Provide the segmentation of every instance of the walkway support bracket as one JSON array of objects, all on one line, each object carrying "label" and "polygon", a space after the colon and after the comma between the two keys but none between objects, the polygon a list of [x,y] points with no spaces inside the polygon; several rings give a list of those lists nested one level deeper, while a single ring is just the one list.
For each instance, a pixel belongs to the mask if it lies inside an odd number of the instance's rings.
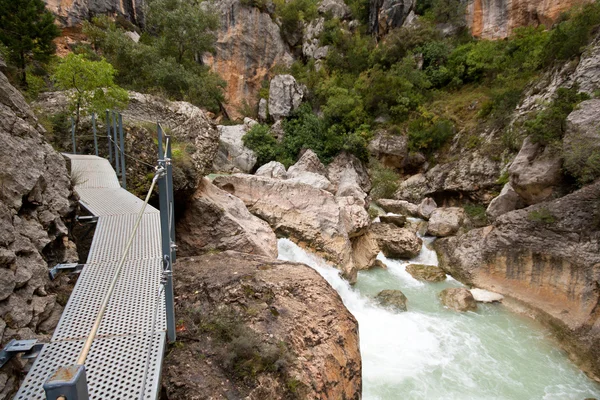
[{"label": "walkway support bracket", "polygon": [[86,374],[84,365],[73,365],[59,368],[44,384],[44,389],[47,400],[89,400]]}]

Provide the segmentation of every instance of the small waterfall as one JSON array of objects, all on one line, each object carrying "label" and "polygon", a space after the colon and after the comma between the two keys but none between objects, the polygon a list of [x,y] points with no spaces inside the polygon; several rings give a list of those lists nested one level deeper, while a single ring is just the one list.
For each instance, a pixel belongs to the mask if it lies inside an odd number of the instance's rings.
[{"label": "small waterfall", "polygon": [[[532,321],[509,312],[500,305],[480,305],[477,312],[459,313],[444,309],[436,296],[443,288],[462,286],[452,278],[442,283],[424,283],[416,280],[404,270],[410,262],[437,266],[437,255],[427,246],[434,240],[425,236],[422,250],[417,257],[409,262],[387,259],[380,253],[378,257],[388,266],[387,270],[360,271],[357,284],[353,287],[340,277],[339,272],[320,258],[302,249],[287,239],[279,239],[279,259],[306,263],[320,273],[341,296],[346,306],[358,320],[363,367],[363,399],[369,400],[414,399],[452,399],[563,400],[567,399],[582,400],[587,397],[600,397],[600,386],[585,376],[547,339],[548,333]],[[408,312],[394,313],[383,308],[371,299],[383,289],[401,289],[408,299]]]}]

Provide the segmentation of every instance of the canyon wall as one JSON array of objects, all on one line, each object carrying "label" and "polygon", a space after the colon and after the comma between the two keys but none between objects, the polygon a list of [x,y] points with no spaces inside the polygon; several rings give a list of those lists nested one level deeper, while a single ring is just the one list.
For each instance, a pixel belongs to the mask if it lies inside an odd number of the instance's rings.
[{"label": "canyon wall", "polygon": [[556,21],[561,14],[576,5],[590,2],[586,0],[569,0],[565,1],[559,0],[469,0],[467,7],[467,20],[474,36],[487,39],[501,39],[510,35],[515,28],[532,25],[537,26],[542,25],[549,27]]},{"label": "canyon wall", "polygon": [[78,25],[96,15],[101,14],[121,15],[130,21],[135,24],[143,24],[143,10],[144,0],[44,0],[48,10],[55,14],[60,25],[64,28],[73,27]]}]

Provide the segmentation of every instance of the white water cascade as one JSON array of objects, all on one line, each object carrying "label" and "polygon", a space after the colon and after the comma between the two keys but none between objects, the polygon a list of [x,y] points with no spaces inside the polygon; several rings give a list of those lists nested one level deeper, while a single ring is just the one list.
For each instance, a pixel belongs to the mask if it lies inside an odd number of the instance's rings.
[{"label": "white water cascade", "polygon": [[[305,251],[287,239],[279,239],[279,259],[306,263],[320,273],[340,295],[346,306],[359,322],[360,340],[363,368],[363,400],[424,399],[531,400],[535,399],[554,400],[600,398],[600,385],[590,379],[568,360],[567,356],[551,341],[549,333],[533,321],[510,312],[498,304],[480,304],[477,312],[460,313],[445,309],[436,296],[443,288],[462,286],[450,277],[443,283],[424,283],[416,280],[404,270],[410,262],[437,266],[437,255],[427,247],[434,239],[424,238],[423,249],[416,259],[408,262],[386,259],[381,253],[378,257],[388,266],[387,270],[360,271],[357,284],[352,287],[340,277],[339,272],[320,258]],[[383,289],[399,289],[406,295],[408,312],[394,313],[378,305],[371,299]]]}]

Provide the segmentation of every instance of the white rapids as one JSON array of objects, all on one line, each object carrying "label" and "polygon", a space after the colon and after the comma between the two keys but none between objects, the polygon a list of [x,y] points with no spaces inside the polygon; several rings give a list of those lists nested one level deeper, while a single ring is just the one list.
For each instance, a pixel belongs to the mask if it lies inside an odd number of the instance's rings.
[{"label": "white rapids", "polygon": [[[422,251],[415,259],[408,262],[386,259],[381,253],[378,257],[388,266],[387,270],[360,271],[357,284],[353,287],[340,277],[339,272],[320,258],[302,249],[287,239],[279,239],[279,259],[304,263],[319,272],[340,295],[346,306],[359,322],[360,342],[363,366],[363,400],[424,399],[490,400],[495,399],[518,400],[542,399],[547,400],[582,400],[586,398],[600,398],[600,385],[590,379],[568,360],[567,356],[553,343],[547,331],[529,319],[510,312],[499,304],[479,304],[477,312],[459,313],[445,309],[440,305],[437,294],[446,287],[463,286],[451,277],[442,283],[424,283],[416,280],[404,270],[410,262],[437,266],[437,256],[428,246],[434,238],[425,237]],[[408,312],[400,313],[389,312],[371,300],[378,292],[385,289],[400,289],[407,297]]]}]

